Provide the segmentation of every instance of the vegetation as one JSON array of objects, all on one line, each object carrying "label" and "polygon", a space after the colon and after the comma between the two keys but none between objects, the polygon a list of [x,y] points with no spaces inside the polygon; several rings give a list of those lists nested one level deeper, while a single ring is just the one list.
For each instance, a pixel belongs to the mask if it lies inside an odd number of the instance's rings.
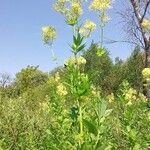
[{"label": "vegetation", "polygon": [[[28,66],[17,73],[15,79],[10,82],[10,77],[3,74],[0,79],[0,150],[76,150],[149,150],[150,148],[150,118],[150,108],[149,103],[143,93],[143,84],[148,90],[150,87],[150,68],[144,68],[144,57],[139,47],[136,47],[130,57],[125,62],[117,58],[114,63],[109,55],[109,52],[103,47],[103,33],[105,25],[108,23],[107,11],[111,5],[110,0],[101,1],[93,0],[90,6],[90,10],[98,12],[100,18],[101,40],[100,44],[92,43],[90,47],[86,50],[86,41],[96,28],[96,24],[87,19],[82,27],[79,19],[82,14],[82,1],[75,1],[57,0],[54,5],[54,9],[65,17],[67,25],[71,26],[73,30],[72,37],[71,52],[71,56],[64,62],[64,66],[56,68],[50,73],[45,73],[39,70],[38,67]],[[42,27],[43,42],[51,48],[54,41],[57,36],[55,28],[50,26]],[[52,58],[56,61],[54,51],[52,51]]]}]

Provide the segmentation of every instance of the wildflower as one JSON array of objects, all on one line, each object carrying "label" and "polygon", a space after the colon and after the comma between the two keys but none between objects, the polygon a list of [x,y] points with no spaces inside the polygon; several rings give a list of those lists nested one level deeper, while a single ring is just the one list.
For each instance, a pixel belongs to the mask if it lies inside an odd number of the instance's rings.
[{"label": "wildflower", "polygon": [[85,65],[86,63],[86,59],[84,57],[80,56],[78,60],[78,64],[81,65]]},{"label": "wildflower", "polygon": [[86,20],[85,25],[84,23],[84,28],[90,31],[91,32],[95,30],[96,28],[96,24],[89,20]]},{"label": "wildflower", "polygon": [[67,60],[66,59],[64,63],[67,67],[68,65],[72,65],[76,64],[76,58],[73,56]]},{"label": "wildflower", "polygon": [[60,76],[58,71],[55,75],[55,80],[57,83],[60,79]]},{"label": "wildflower", "polygon": [[72,26],[76,24],[77,24],[78,20],[78,19],[82,14],[82,10],[81,1],[77,1],[73,0],[74,1],[64,0],[57,0],[57,1],[54,5],[55,12],[56,11],[60,13],[65,17],[67,24]]},{"label": "wildflower", "polygon": [[150,30],[150,20],[144,19],[143,18],[142,26],[145,32],[149,32]]},{"label": "wildflower", "polygon": [[89,20],[86,20],[84,25],[83,28],[80,28],[79,33],[83,35],[81,36],[88,37],[89,37],[92,31],[93,32],[96,28],[96,24]]},{"label": "wildflower", "polygon": [[109,104],[110,103],[114,102],[115,98],[114,99],[114,94],[112,92],[111,94],[107,96],[108,100]]},{"label": "wildflower", "polygon": [[73,2],[72,5],[71,10],[73,14],[77,17],[81,16],[82,12],[81,4],[78,2]]},{"label": "wildflower", "polygon": [[57,86],[57,94],[61,96],[64,96],[68,94],[66,87],[61,83],[59,83],[61,84]]},{"label": "wildflower", "polygon": [[50,26],[46,26],[42,28],[43,40],[46,44],[51,43],[56,37],[56,32],[55,28],[54,28]]},{"label": "wildflower", "polygon": [[145,68],[144,70],[143,68],[142,74],[144,79],[146,79],[150,78],[150,68]]},{"label": "wildflower", "polygon": [[125,99],[130,101],[131,100],[136,100],[137,98],[136,97],[137,93],[136,90],[135,90],[132,88],[130,88],[125,95]]},{"label": "wildflower", "polygon": [[96,88],[97,87],[91,86],[91,92],[93,95],[94,96],[99,96],[99,93]]},{"label": "wildflower", "polygon": [[101,27],[104,27],[107,22],[108,24],[109,19],[106,14],[107,10],[111,7],[111,1],[113,0],[93,0],[90,6],[89,7],[90,10],[98,12],[99,14],[100,19],[102,24],[101,23]]},{"label": "wildflower", "polygon": [[53,76],[49,77],[49,78],[47,82],[49,85],[53,85],[55,80]]},{"label": "wildflower", "polygon": [[129,103],[126,104],[126,106],[131,106],[132,104],[131,100],[127,102]]},{"label": "wildflower", "polygon": [[90,6],[89,8],[94,11],[105,11],[111,7],[111,1],[109,0],[93,0],[93,1]]}]

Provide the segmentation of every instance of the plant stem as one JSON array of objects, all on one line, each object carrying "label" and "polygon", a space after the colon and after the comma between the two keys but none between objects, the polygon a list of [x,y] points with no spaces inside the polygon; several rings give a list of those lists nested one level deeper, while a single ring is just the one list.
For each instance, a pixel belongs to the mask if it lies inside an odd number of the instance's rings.
[{"label": "plant stem", "polygon": [[82,107],[79,102],[79,121],[80,133],[80,137],[79,141],[80,147],[83,142],[83,120],[82,111]]},{"label": "plant stem", "polygon": [[98,130],[98,134],[96,138],[96,144],[95,142],[94,150],[96,150],[97,145],[99,141],[100,133]]}]

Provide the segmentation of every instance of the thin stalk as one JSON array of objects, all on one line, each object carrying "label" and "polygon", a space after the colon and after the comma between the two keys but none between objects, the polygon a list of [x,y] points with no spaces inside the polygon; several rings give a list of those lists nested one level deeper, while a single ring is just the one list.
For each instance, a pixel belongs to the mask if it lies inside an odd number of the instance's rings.
[{"label": "thin stalk", "polygon": [[79,106],[79,116],[80,128],[80,135],[83,136],[83,123],[82,112],[82,108],[83,107]]},{"label": "thin stalk", "polygon": [[104,30],[102,26],[101,28],[101,35],[100,39],[101,49],[103,46],[103,42]]},{"label": "thin stalk", "polygon": [[79,143],[80,148],[81,146],[81,145],[83,142],[83,133],[84,135],[83,130],[83,120],[82,107],[80,103],[81,102],[78,102],[79,110],[79,130],[80,128],[79,136],[80,134]]},{"label": "thin stalk", "polygon": [[49,45],[52,56],[52,60],[55,61],[56,61],[56,66],[57,64],[57,58],[52,47],[52,43],[49,44]]},{"label": "thin stalk", "polygon": [[99,141],[100,133],[98,130],[98,134],[96,138],[96,142],[94,146],[94,150],[96,150],[97,145]]}]

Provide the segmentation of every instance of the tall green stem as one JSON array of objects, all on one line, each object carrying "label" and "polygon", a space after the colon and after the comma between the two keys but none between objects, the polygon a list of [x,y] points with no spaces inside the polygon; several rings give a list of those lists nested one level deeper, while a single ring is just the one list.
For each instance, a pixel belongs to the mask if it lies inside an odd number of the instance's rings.
[{"label": "tall green stem", "polygon": [[81,148],[81,144],[83,143],[83,133],[84,135],[83,130],[83,120],[82,107],[80,103],[81,102],[78,102],[79,108],[79,130],[80,128],[79,137],[80,135],[79,141],[79,145]]}]

